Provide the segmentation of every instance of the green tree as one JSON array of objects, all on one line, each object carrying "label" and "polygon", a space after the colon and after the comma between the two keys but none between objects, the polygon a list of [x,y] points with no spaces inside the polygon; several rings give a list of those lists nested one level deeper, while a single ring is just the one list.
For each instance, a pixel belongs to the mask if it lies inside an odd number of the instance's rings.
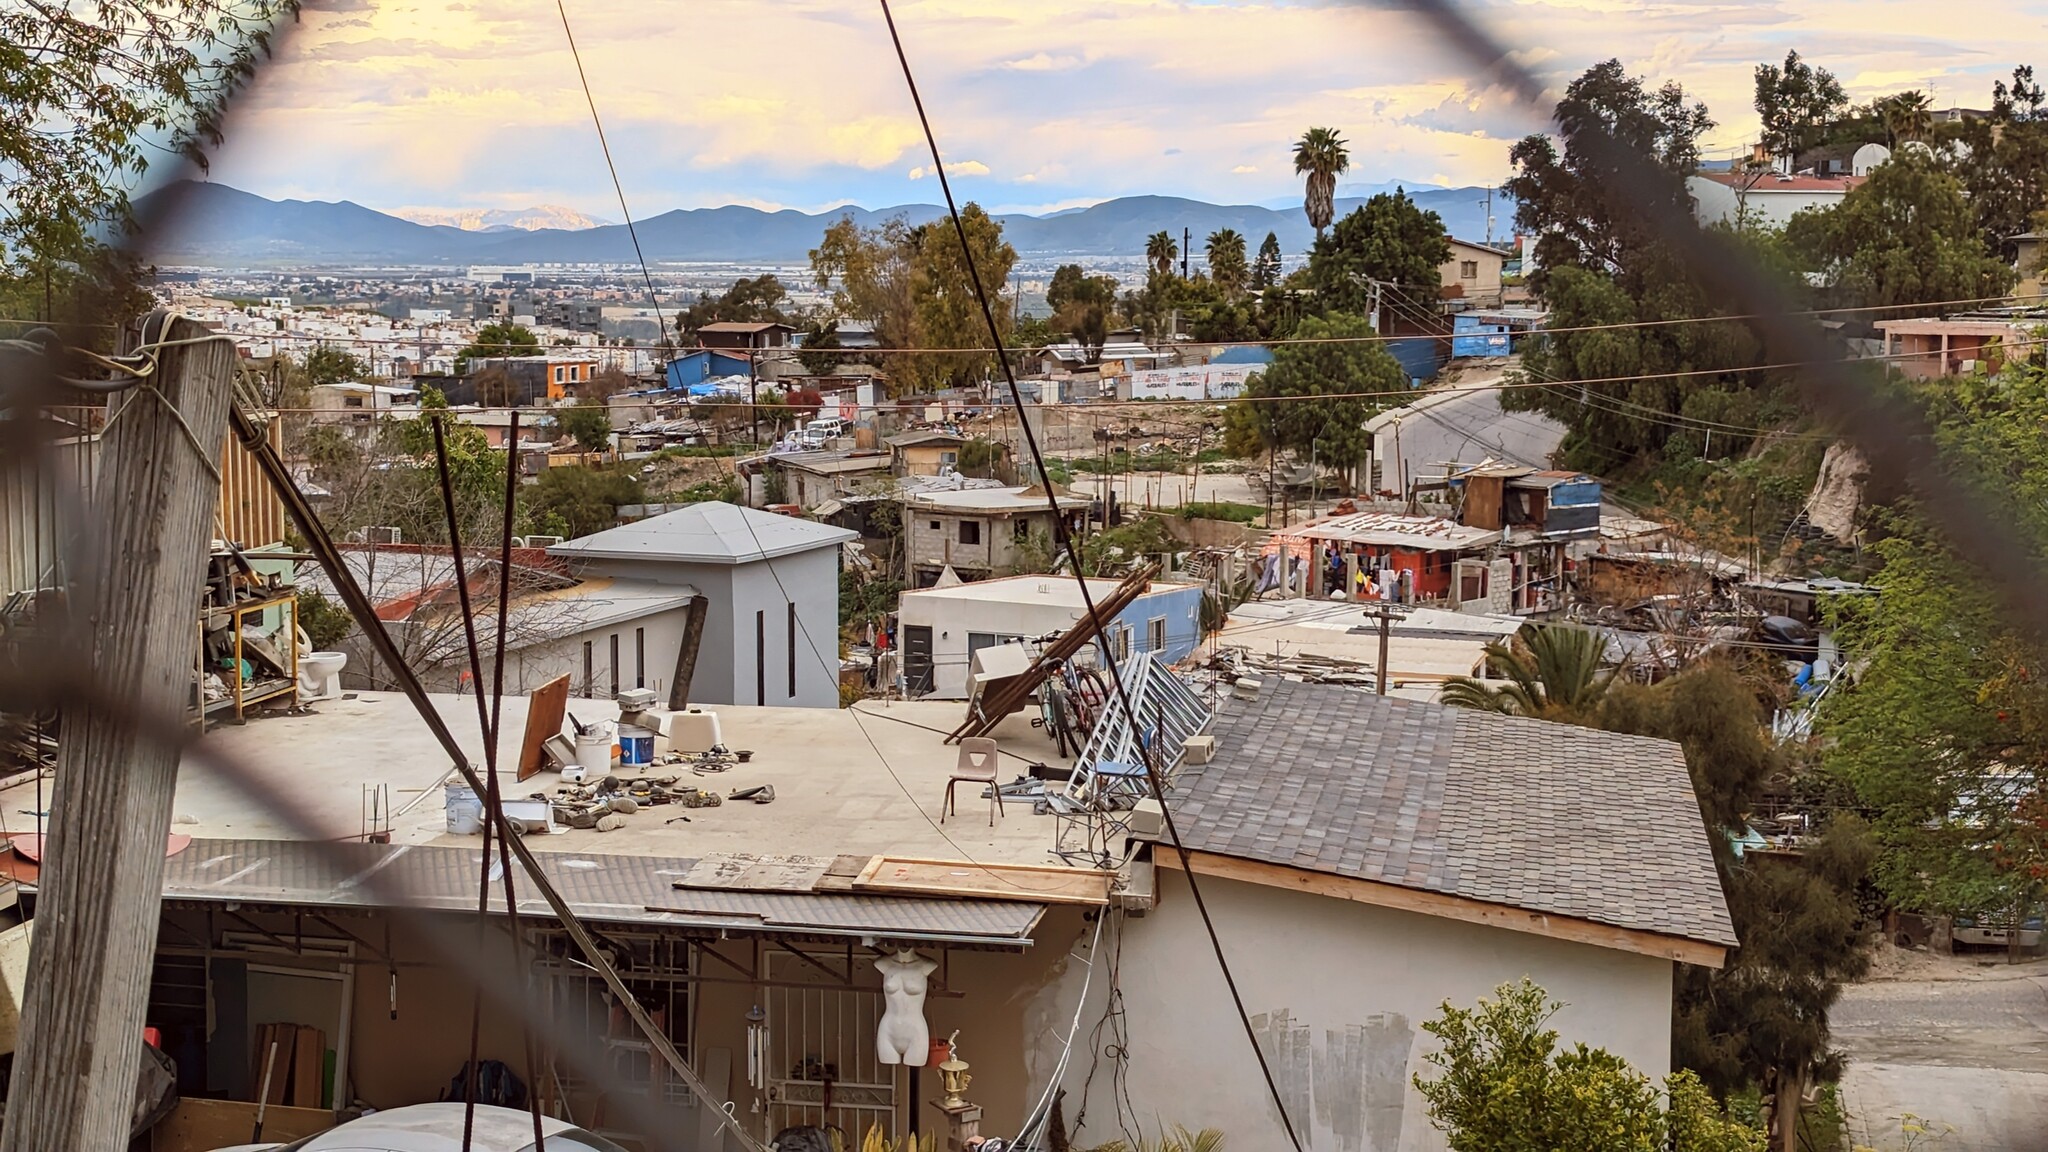
[{"label": "green tree", "polygon": [[1985,245],[2008,260],[2017,253],[2012,238],[2031,230],[2048,204],[2048,103],[2030,65],[2015,68],[2010,86],[2002,80],[1994,85],[1991,116],[1956,125],[1953,141],[1961,147],[1943,150],[1956,175],[1962,180]]},{"label": "green tree", "polygon": [[1069,335],[1093,353],[1101,348],[1116,317],[1117,281],[1108,275],[1090,276],[1077,263],[1058,267],[1048,286],[1047,304],[1053,310],[1052,327]]},{"label": "green tree", "polygon": [[1494,684],[1468,677],[1453,677],[1444,683],[1441,699],[1447,705],[1567,722],[1586,723],[1595,715],[1614,680],[1614,673],[1603,669],[1605,638],[1592,630],[1560,625],[1531,625],[1516,636],[1511,644],[1489,643],[1484,650],[1489,667],[1502,683]]},{"label": "green tree", "polygon": [[1904,142],[1923,140],[1932,129],[1932,110],[1928,95],[1919,90],[1910,90],[1895,94],[1876,102],[1874,109],[1884,128],[1889,146],[1895,150]]},{"label": "green tree", "polygon": [[1526,978],[1503,986],[1469,1010],[1443,1002],[1439,1017],[1422,1025],[1439,1042],[1436,1050],[1423,1056],[1436,1075],[1412,1077],[1434,1125],[1444,1132],[1452,1152],[1666,1152],[1762,1152],[1761,1134],[1723,1115],[1695,1079],[1680,1071],[1666,1081],[1669,1109],[1661,1105],[1654,1084],[1625,1061],[1604,1050],[1579,1044],[1560,1051],[1558,1033],[1546,1025],[1563,1006]]},{"label": "green tree", "polygon": [[530,515],[538,531],[574,539],[608,529],[617,525],[617,510],[621,505],[643,503],[646,495],[638,478],[618,468],[595,468],[579,466],[559,466],[545,469],[527,495]]},{"label": "green tree", "polygon": [[1224,228],[1211,233],[1206,239],[1205,252],[1210,280],[1215,282],[1226,298],[1234,298],[1242,294],[1248,283],[1250,271],[1247,261],[1245,240],[1241,234],[1232,229]]},{"label": "green tree", "polygon": [[1324,308],[1359,315],[1370,314],[1373,282],[1427,303],[1422,306],[1433,310],[1442,264],[1450,259],[1451,249],[1440,215],[1419,209],[1402,189],[1390,194],[1378,194],[1338,222],[1333,231],[1316,239],[1308,261],[1308,283]]},{"label": "green tree", "polygon": [[1350,468],[1364,459],[1372,444],[1363,424],[1391,401],[1383,397],[1406,389],[1408,380],[1400,365],[1378,340],[1364,317],[1341,315],[1305,318],[1294,332],[1298,340],[1327,342],[1285,344],[1276,350],[1272,366],[1248,379],[1243,395],[1231,404],[1230,419],[1241,427],[1240,438],[1249,436],[1268,449],[1288,449],[1340,468]]},{"label": "green tree", "polygon": [[[864,230],[846,216],[828,229],[819,247],[809,254],[816,285],[835,288],[834,308],[840,313],[872,324],[879,344],[886,348],[954,348],[987,346],[989,335],[956,230],[944,220],[911,228],[901,216]],[[979,381],[994,368],[994,358],[982,352],[897,357],[894,382],[911,391]],[[981,283],[992,295],[1000,292],[1016,260],[1015,250],[1002,238],[1002,225],[972,201],[961,210],[962,223]],[[1000,302],[993,308],[999,331],[1007,341],[1014,309]]]},{"label": "green tree", "polygon": [[1251,270],[1250,285],[1253,291],[1262,293],[1279,283],[1282,266],[1282,252],[1276,233],[1270,231],[1259,248]]},{"label": "green tree", "polygon": [[306,353],[300,365],[308,386],[314,387],[339,383],[363,381],[372,376],[370,367],[362,358],[342,349],[327,345],[320,345]]},{"label": "green tree", "polygon": [[489,322],[481,327],[472,343],[456,353],[457,372],[464,373],[470,371],[471,363],[502,357],[522,357],[542,354],[542,347],[538,338],[530,329],[509,320]]},{"label": "green tree", "polygon": [[1348,171],[1349,157],[1346,143],[1334,128],[1311,127],[1294,146],[1294,166],[1296,174],[1305,177],[1304,210],[1319,239],[1332,221],[1337,177]]},{"label": "green tree", "polygon": [[561,432],[571,438],[585,452],[601,452],[609,446],[611,430],[610,414],[607,407],[603,402],[585,401],[557,410],[557,421]]},{"label": "green tree", "polygon": [[1761,144],[1773,156],[1788,159],[1792,170],[1798,170],[1800,157],[1823,139],[1830,123],[1842,114],[1849,104],[1841,84],[1829,71],[1812,67],[1795,51],[1789,51],[1783,65],[1760,64],[1754,70],[1754,104],[1762,124]]},{"label": "green tree", "polygon": [[893,217],[872,228],[861,228],[847,215],[827,228],[818,248],[810,250],[809,257],[815,287],[833,289],[835,312],[871,325],[879,346],[894,349],[915,347],[916,336],[912,284],[919,237],[902,216]]},{"label": "green tree", "polygon": [[741,278],[725,291],[715,296],[708,292],[700,293],[696,300],[677,315],[675,321],[678,332],[686,341],[694,339],[698,331],[707,324],[720,322],[789,323],[790,318],[786,310],[789,295],[777,275],[770,273],[753,278]]},{"label": "green tree", "polygon": [[1982,238],[1962,184],[1930,158],[1907,152],[1876,168],[1868,179],[1831,208],[1807,210],[1794,217],[1786,231],[1787,244],[1827,281],[1829,300],[1844,307],[1909,305],[2001,296],[2017,278],[2012,266],[1995,255]]},{"label": "green tree", "polygon": [[1146,255],[1151,275],[1163,278],[1174,275],[1174,266],[1180,255],[1178,241],[1168,232],[1163,230],[1155,233],[1147,238]]}]

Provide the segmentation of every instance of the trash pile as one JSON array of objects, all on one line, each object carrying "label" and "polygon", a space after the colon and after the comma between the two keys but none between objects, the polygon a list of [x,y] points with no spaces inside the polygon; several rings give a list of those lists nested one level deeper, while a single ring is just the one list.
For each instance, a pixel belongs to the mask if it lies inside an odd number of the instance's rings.
[{"label": "trash pile", "polygon": [[[684,771],[658,775],[646,774],[626,776],[613,772],[598,779],[566,782],[549,793],[534,793],[529,799],[547,803],[551,823],[568,828],[609,832],[625,827],[629,818],[646,809],[668,806],[695,809],[718,807],[728,801],[768,804],[776,799],[773,785],[756,785],[732,788],[726,793],[688,783]],[[669,752],[659,757],[658,767],[686,769],[688,777],[720,774],[752,760],[751,750],[732,751],[719,744],[706,751],[691,753]],[[685,814],[669,818],[665,823],[689,820]]]}]

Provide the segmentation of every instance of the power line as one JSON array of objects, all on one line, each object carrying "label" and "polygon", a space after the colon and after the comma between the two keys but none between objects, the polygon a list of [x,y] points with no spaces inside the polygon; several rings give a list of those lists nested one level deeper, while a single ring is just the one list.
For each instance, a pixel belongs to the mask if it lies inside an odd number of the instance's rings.
[{"label": "power line", "polygon": [[[974,256],[974,252],[950,186],[949,178],[888,1],[878,0],[889,34],[922,129],[961,250],[962,259],[1019,416],[1018,426],[1051,510],[1055,539],[1068,556],[1077,557],[1058,497],[1046,478],[1045,460],[1029,421],[1023,418],[1024,404],[1019,385]],[[1154,796],[1159,800],[1164,826],[1182,863],[1182,869],[1232,1000],[1291,1145],[1299,1152],[1304,1150],[1235,981],[1167,797],[1165,782],[1153,759],[1152,750],[1141,743],[1140,757]],[[1116,699],[1133,731],[1141,727],[1109,645],[1100,648]],[[1089,620],[1101,621],[1085,577],[1075,563],[1075,579]]]}]

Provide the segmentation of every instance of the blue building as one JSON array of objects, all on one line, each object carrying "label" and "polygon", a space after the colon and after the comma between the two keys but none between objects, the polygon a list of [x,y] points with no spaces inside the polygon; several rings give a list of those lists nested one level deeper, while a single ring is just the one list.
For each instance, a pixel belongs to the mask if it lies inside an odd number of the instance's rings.
[{"label": "blue building", "polygon": [[1452,353],[1453,358],[1483,358],[1506,357],[1519,350],[1527,336],[1540,329],[1547,318],[1547,312],[1529,308],[1510,307],[1459,313],[1453,318]]},{"label": "blue building", "polygon": [[721,350],[700,348],[681,353],[669,362],[666,369],[667,388],[671,391],[688,391],[715,378],[730,376],[748,376],[750,369],[749,359],[742,355],[735,355]]}]

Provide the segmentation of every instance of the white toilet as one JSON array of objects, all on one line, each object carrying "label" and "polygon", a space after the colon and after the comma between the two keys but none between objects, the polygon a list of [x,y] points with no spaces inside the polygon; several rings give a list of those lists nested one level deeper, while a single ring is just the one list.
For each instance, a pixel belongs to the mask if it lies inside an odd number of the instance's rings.
[{"label": "white toilet", "polygon": [[336,699],[341,695],[339,677],[348,662],[347,653],[328,651],[301,652],[298,658],[298,669],[300,688],[300,699],[302,703]]}]

